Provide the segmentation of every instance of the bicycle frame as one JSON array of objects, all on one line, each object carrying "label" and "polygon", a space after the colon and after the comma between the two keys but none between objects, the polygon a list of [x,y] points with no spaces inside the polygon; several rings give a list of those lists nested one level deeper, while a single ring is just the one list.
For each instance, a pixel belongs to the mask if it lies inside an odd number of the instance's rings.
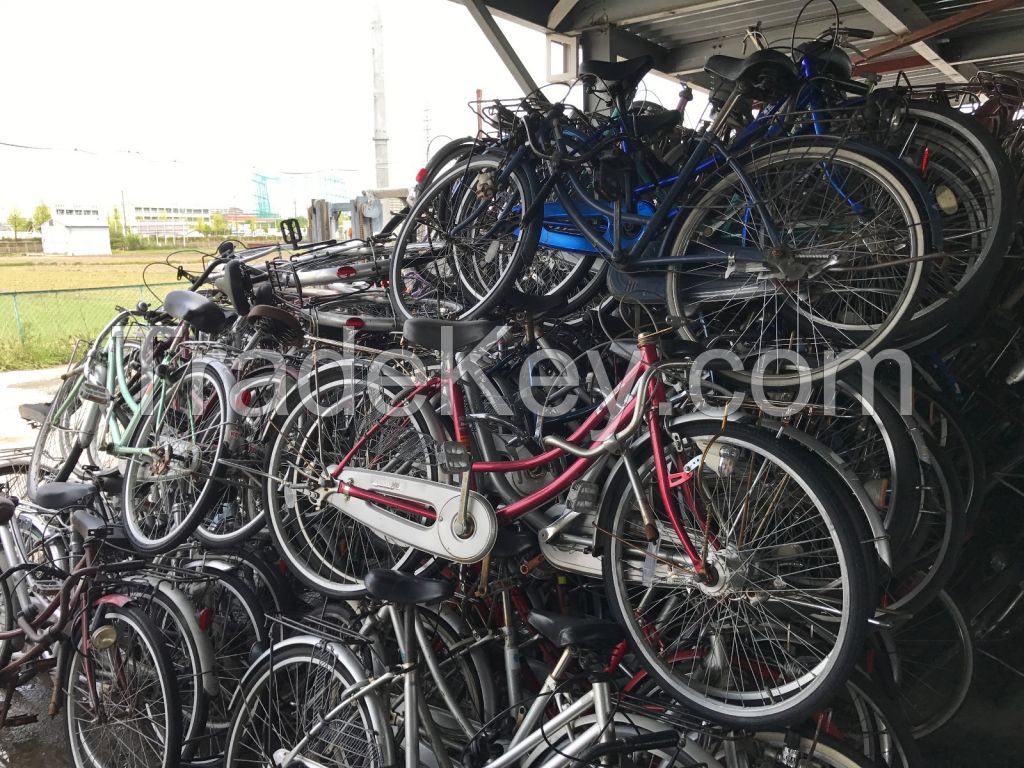
[{"label": "bicycle frame", "polygon": [[[682,486],[696,523],[706,532],[707,520],[695,503],[696,495],[689,486],[693,472],[670,474],[665,460],[663,434],[657,418],[662,405],[668,405],[663,385],[655,376],[664,367],[685,367],[685,363],[659,360],[656,346],[652,337],[641,335],[638,340],[640,356],[609,395],[564,442],[547,440],[555,446],[533,457],[508,461],[472,461],[469,481],[475,473],[510,473],[530,470],[549,465],[571,453],[577,456],[566,471],[543,487],[512,503],[498,509],[496,513],[499,522],[506,523],[553,500],[565,491],[610,448],[636,430],[643,418],[650,433],[660,501],[669,520],[697,574],[704,572],[703,559],[684,528],[671,492],[672,487]],[[458,377],[445,365],[441,372],[399,396],[386,413],[359,438],[329,474],[337,480],[367,441],[417,397],[446,392],[451,409],[455,441],[471,449],[471,436],[467,421],[464,399]],[[432,522],[437,520],[437,512],[423,504],[360,487],[349,482],[339,482],[337,493],[398,510]],[[632,392],[635,396],[613,415],[585,449],[579,445],[610,412],[611,407]]]}]

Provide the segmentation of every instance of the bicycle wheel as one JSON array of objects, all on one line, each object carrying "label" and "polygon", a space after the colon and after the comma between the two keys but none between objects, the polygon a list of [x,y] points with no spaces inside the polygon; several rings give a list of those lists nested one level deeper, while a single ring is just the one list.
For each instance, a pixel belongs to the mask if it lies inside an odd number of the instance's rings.
[{"label": "bicycle wheel", "polygon": [[47,482],[67,480],[72,474],[84,449],[79,443],[79,435],[92,406],[80,397],[80,391],[85,381],[85,373],[79,372],[66,377],[51,402],[45,421],[39,426],[29,465],[27,490],[30,498],[34,498],[39,485]]},{"label": "bicycle wheel", "polygon": [[1017,217],[1012,168],[998,141],[975,120],[948,106],[910,100],[898,128],[888,137],[887,148],[917,168],[936,201],[936,212],[942,224],[944,258],[935,262],[928,274],[920,305],[901,333],[909,341],[918,340],[951,323],[962,326],[983,307],[1011,242]]},{"label": "bicycle wheel", "polygon": [[912,616],[933,601],[952,577],[960,551],[963,546],[965,519],[962,495],[955,471],[945,453],[929,435],[923,435],[920,443],[916,444],[921,471],[921,502],[914,528],[903,547],[894,553],[893,578],[887,588],[887,610]]},{"label": "bicycle wheel", "polygon": [[198,359],[187,366],[162,399],[143,420],[130,441],[130,452],[124,477],[123,514],[125,533],[137,551],[147,554],[166,553],[190,536],[221,493],[225,467],[220,461],[228,449],[229,430],[233,422],[233,412],[229,404],[230,377],[218,364]]},{"label": "bicycle wheel", "polygon": [[213,759],[221,755],[225,745],[225,736],[230,720],[230,705],[250,664],[250,657],[254,648],[267,648],[271,644],[266,619],[258,599],[242,580],[231,574],[208,567],[199,566],[194,569],[210,577],[187,585],[186,590],[200,618],[200,626],[207,634],[213,647],[214,671],[219,684],[219,695],[211,701],[205,734],[198,746],[195,759]]},{"label": "bicycle wheel", "polygon": [[449,319],[474,319],[486,315],[512,290],[515,282],[533,258],[540,232],[540,215],[525,224],[521,217],[534,198],[534,180],[526,165],[507,167],[501,159],[483,156],[460,162],[439,176],[417,199],[399,232],[391,262],[389,292],[397,317],[433,317]]},{"label": "bicycle wheel", "polygon": [[[649,446],[634,450],[641,486],[657,520],[657,541],[649,542],[632,487],[621,471],[606,491],[599,526],[599,544],[612,614],[624,627],[632,647],[665,692],[699,713],[724,724],[755,726],[799,721],[827,700],[848,675],[862,646],[871,597],[868,569],[857,532],[812,457],[763,430],[702,420],[672,424],[673,440],[664,450],[670,476],[689,478],[660,496]],[[678,522],[699,552],[706,552],[710,568],[707,579],[697,577],[673,527],[668,523],[661,500],[667,496],[683,514]],[[695,521],[706,515],[709,534]]]},{"label": "bicycle wheel", "polygon": [[938,597],[908,620],[894,628],[888,635],[894,651],[893,671],[899,700],[910,722],[914,736],[920,738],[936,731],[954,716],[967,696],[973,676],[973,646],[969,627],[954,599],[943,589]]},{"label": "bicycle wheel", "polygon": [[[276,765],[276,756],[288,753],[307,737],[295,760],[298,764],[367,768],[388,765],[388,756],[393,757],[390,733],[374,710],[383,711],[373,692],[339,707],[356,681],[351,672],[325,644],[304,643],[298,646],[282,646],[264,658],[248,676],[236,699],[226,739],[223,768]],[[323,719],[329,712],[334,714],[330,720]]]},{"label": "bicycle wheel", "polygon": [[363,578],[373,568],[411,569],[419,565],[423,557],[413,548],[382,536],[380,532],[345,515],[344,510],[323,502],[322,489],[337,489],[338,482],[329,471],[371,427],[381,423],[352,461],[352,466],[399,472],[415,477],[440,480],[436,459],[443,432],[438,419],[428,402],[419,402],[384,420],[384,415],[397,390],[386,371],[382,376],[368,375],[366,362],[356,361],[313,372],[289,400],[287,417],[275,420],[263,485],[264,501],[272,541],[292,573],[308,586],[332,597],[358,596],[364,593]]},{"label": "bicycle wheel", "polygon": [[218,498],[212,503],[194,531],[195,538],[207,549],[221,549],[238,547],[264,527],[265,520],[260,489],[259,474],[266,460],[267,434],[282,395],[294,382],[293,378],[284,379],[277,369],[260,367],[254,370],[242,370],[237,377],[243,386],[238,394],[238,403],[242,406],[235,419],[239,434],[232,452],[230,468],[227,472],[228,480]]},{"label": "bicycle wheel", "polygon": [[858,668],[825,710],[814,715],[814,725],[835,739],[840,740],[859,751],[878,765],[893,768],[916,768],[925,764],[900,703],[882,690],[867,674]]},{"label": "bicycle wheel", "polygon": [[172,665],[152,620],[138,608],[107,606],[102,622],[116,631],[116,641],[110,648],[81,652],[80,639],[68,652],[69,658],[63,667],[59,683],[65,694],[65,724],[75,768],[176,768],[180,763],[182,744],[180,703]]},{"label": "bicycle wheel", "polygon": [[182,730],[182,759],[189,760],[195,752],[197,738],[205,730],[210,701],[203,687],[203,659],[200,649],[200,640],[194,636],[192,625],[182,614],[179,605],[159,587],[145,582],[127,584],[126,588],[151,621],[161,639],[173,672],[181,706]]},{"label": "bicycle wheel", "polygon": [[[923,284],[924,263],[915,259],[924,255],[927,241],[916,196],[896,173],[876,159],[845,146],[790,140],[765,144],[742,161],[742,176],[731,171],[710,181],[680,226],[672,254],[707,252],[721,254],[721,262],[674,266],[669,272],[666,289],[670,313],[682,319],[680,335],[711,348],[728,350],[737,356],[743,370],[725,374],[746,383],[756,374],[767,385],[783,387],[836,374],[855,364],[854,352],[870,353],[885,347],[910,317]],[[738,248],[760,249],[767,263],[728,270],[726,258]],[[772,256],[771,226],[784,238],[782,255]],[[753,195],[772,221],[767,221],[749,201]]]}]

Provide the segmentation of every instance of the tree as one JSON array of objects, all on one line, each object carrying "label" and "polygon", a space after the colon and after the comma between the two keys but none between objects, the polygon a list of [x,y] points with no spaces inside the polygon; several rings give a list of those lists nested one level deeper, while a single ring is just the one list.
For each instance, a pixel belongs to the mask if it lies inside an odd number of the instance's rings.
[{"label": "tree", "polygon": [[250,233],[255,233],[257,225],[256,218],[250,218],[247,223],[248,227]]},{"label": "tree", "polygon": [[17,240],[18,231],[24,232],[29,230],[31,226],[31,221],[22,216],[18,210],[14,207],[10,212],[7,218],[7,224],[11,227],[14,232],[14,239]]},{"label": "tree", "polygon": [[213,213],[211,217],[210,226],[210,233],[216,236],[222,237],[230,234],[230,226],[222,214],[218,213]]},{"label": "tree", "polygon": [[201,234],[206,235],[210,235],[210,228],[204,218],[197,218],[195,221],[195,229]]},{"label": "tree", "polygon": [[48,222],[52,217],[50,209],[44,203],[40,202],[36,207],[32,216],[32,225],[34,230],[39,231],[44,223]]},{"label": "tree", "polygon": [[124,231],[124,228],[119,209],[115,208],[111,216],[108,217],[108,230],[109,228],[111,238],[122,236]]}]

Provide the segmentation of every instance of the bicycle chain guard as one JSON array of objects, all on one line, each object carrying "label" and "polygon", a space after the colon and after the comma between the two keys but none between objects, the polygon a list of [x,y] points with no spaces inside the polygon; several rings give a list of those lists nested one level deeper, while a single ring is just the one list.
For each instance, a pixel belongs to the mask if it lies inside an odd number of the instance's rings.
[{"label": "bicycle chain guard", "polygon": [[[456,528],[460,506],[460,488],[435,481],[413,478],[401,474],[347,467],[341,474],[339,490],[326,495],[325,500],[344,514],[367,526],[379,535],[438,557],[464,563],[476,563],[490,552],[496,538],[497,520],[493,507],[481,494],[469,490],[466,506],[469,533],[463,537],[459,535]],[[381,506],[346,495],[345,486],[353,486],[406,501],[412,501],[433,509],[438,517],[430,526],[408,519],[407,513],[396,513]]]}]

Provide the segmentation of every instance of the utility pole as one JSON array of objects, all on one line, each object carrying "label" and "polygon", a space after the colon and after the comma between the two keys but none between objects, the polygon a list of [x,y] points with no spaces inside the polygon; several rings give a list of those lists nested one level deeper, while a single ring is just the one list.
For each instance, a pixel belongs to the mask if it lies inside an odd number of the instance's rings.
[{"label": "utility pole", "polygon": [[373,70],[374,137],[376,168],[376,185],[379,190],[389,187],[389,173],[387,143],[384,68],[383,38],[381,12],[379,4],[375,4],[374,18],[371,27]]},{"label": "utility pole", "polygon": [[122,218],[122,227],[123,231],[122,234],[125,234],[129,232],[128,225],[128,221],[126,213],[126,208],[124,191],[121,190]]}]

